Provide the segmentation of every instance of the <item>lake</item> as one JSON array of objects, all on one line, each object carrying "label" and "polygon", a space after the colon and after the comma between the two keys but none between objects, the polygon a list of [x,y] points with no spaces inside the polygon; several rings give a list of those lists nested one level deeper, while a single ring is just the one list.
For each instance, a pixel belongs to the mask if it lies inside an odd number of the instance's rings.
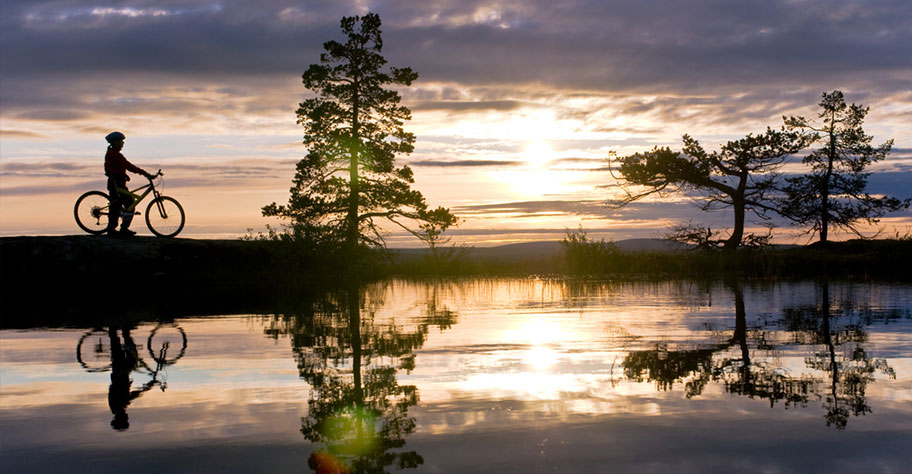
[{"label": "lake", "polygon": [[824,282],[622,282],[529,278],[506,278],[426,282],[392,280],[337,294],[304,297],[265,314],[230,314],[122,322],[114,319],[104,326],[0,330],[0,470],[7,472],[499,472],[908,472],[912,453],[912,284]]}]

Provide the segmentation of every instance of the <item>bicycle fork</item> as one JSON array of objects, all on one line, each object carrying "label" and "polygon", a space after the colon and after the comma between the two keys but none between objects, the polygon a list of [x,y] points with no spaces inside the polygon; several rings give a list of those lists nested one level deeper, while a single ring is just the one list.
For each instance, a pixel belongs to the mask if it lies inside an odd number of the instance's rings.
[{"label": "bicycle fork", "polygon": [[167,212],[164,205],[164,200],[160,199],[160,195],[158,195],[154,197],[154,202],[156,203],[156,207],[158,210],[159,214],[161,218],[166,219],[168,218]]}]

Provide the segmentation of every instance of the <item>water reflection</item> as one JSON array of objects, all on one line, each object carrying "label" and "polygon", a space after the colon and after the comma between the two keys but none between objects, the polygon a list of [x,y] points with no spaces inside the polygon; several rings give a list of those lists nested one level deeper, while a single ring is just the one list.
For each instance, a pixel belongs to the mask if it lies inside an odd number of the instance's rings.
[{"label": "water reflection", "polygon": [[[771,321],[767,324],[748,328],[743,287],[739,281],[726,281],[725,286],[732,292],[735,306],[734,329],[729,339],[691,349],[669,349],[666,344],[656,343],[655,349],[629,352],[623,363],[626,377],[634,380],[654,382],[658,390],[669,390],[677,383],[684,381],[687,398],[699,396],[710,381],[721,383],[727,393],[767,400],[772,408],[780,401],[786,407],[795,405],[804,406],[812,399],[822,400],[827,426],[845,429],[850,416],[857,416],[872,412],[865,397],[866,386],[874,381],[874,374],[878,372],[895,379],[895,372],[884,359],[871,358],[864,346],[866,340],[865,325],[853,315],[860,313],[851,299],[841,301],[838,312],[843,316],[839,322],[833,313],[828,281],[820,282],[817,289],[819,297],[816,304],[784,307],[781,319]],[[782,364],[778,351],[792,345],[810,345],[815,347],[813,355],[805,358],[805,365],[814,372],[797,374]],[[861,310],[868,322],[889,316]],[[779,327],[788,331],[787,339],[779,340],[776,331]]]},{"label": "water reflection", "polygon": [[[820,286],[820,304],[816,306],[802,306],[785,308],[784,319],[790,330],[797,333],[803,332],[809,335],[814,345],[823,347],[806,359],[807,366],[829,375],[822,385],[826,424],[844,430],[850,416],[864,415],[872,412],[866,397],[867,384],[875,382],[874,375],[878,372],[895,379],[895,372],[884,359],[871,358],[864,346],[867,336],[864,323],[855,316],[855,304],[852,300],[840,302],[834,309],[831,302],[829,282],[822,282]],[[866,317],[867,321],[878,318],[868,310]],[[836,317],[837,313],[843,315],[840,322]]]},{"label": "water reflection", "polygon": [[319,473],[350,473],[385,472],[388,467],[399,469],[416,468],[423,463],[422,455],[405,449],[405,437],[415,431],[416,421],[407,412],[420,401],[415,385],[399,385],[397,378],[398,371],[410,372],[415,366],[414,351],[422,347],[431,328],[446,329],[455,323],[457,314],[438,304],[435,288],[431,287],[422,317],[408,326],[376,319],[376,311],[384,305],[385,287],[373,286],[367,291],[357,288],[302,305],[301,312],[276,316],[265,332],[273,337],[290,336],[300,377],[308,382],[312,389],[307,416],[303,417],[301,431],[306,439],[323,446],[309,456],[308,467]]},{"label": "water reflection", "polygon": [[[151,367],[140,354],[140,349],[134,341],[132,333],[136,325],[129,324],[112,325],[106,330],[96,330],[87,332],[79,339],[76,349],[77,362],[88,372],[111,372],[108,394],[108,404],[113,417],[110,424],[114,430],[123,431],[129,429],[130,425],[127,409],[131,402],[157,385],[163,393],[167,386],[165,368],[176,363],[184,355],[187,345],[187,338],[183,329],[173,324],[159,324],[150,332],[146,345],[148,355],[153,362]],[[133,381],[130,375],[135,372],[147,375],[151,378],[136,389],[131,388]]]},{"label": "water reflection", "polygon": [[96,331],[68,327],[0,330],[0,445],[0,472],[63,472],[78,458],[89,472],[134,472],[382,472],[413,468],[412,472],[604,472],[607,465],[615,472],[840,471],[901,470],[907,466],[912,420],[912,295],[909,285],[837,282],[590,282],[521,278],[430,283],[395,280],[281,306],[270,300],[241,314],[178,318],[176,326],[131,315],[136,323],[106,323]]}]

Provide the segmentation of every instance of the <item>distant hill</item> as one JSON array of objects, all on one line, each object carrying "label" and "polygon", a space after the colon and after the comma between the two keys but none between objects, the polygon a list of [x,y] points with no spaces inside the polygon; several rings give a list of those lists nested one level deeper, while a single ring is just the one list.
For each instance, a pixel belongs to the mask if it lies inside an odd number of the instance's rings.
[{"label": "distant hill", "polygon": [[[503,245],[491,247],[468,247],[466,257],[480,259],[502,259],[506,260],[529,259],[539,259],[552,257],[561,251],[560,241],[538,241]],[[655,252],[678,252],[688,249],[687,245],[660,239],[638,238],[640,239],[628,239],[614,242],[622,252],[638,252],[642,251]],[[394,254],[405,259],[416,258],[422,256],[428,251],[424,248],[411,248],[407,249],[390,249]]]},{"label": "distant hill", "polygon": [[689,245],[662,239],[646,238],[640,238],[636,239],[628,239],[614,242],[622,251],[631,252],[641,251],[658,252],[678,252],[690,249]]}]

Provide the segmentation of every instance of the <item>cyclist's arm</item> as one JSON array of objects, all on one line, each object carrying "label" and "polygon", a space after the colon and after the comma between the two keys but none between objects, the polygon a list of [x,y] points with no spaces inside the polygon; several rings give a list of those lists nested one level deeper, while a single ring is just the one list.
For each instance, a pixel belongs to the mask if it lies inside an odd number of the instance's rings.
[{"label": "cyclist's arm", "polygon": [[127,170],[144,176],[150,179],[152,178],[152,175],[141,168],[124,159],[124,163]]}]

